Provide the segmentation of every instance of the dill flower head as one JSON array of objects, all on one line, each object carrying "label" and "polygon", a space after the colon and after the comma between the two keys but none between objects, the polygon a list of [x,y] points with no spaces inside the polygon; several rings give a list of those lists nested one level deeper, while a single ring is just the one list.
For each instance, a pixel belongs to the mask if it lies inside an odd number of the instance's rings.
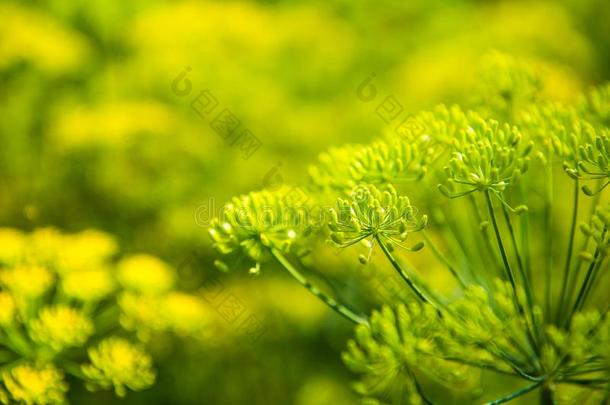
[{"label": "dill flower head", "polygon": [[350,171],[355,184],[365,183],[376,184],[385,184],[399,181],[418,180],[425,176],[428,156],[427,144],[431,141],[425,137],[420,137],[418,142],[408,142],[398,139],[388,142],[377,142],[363,148],[355,155],[350,167]]},{"label": "dill flower head", "polygon": [[475,92],[477,102],[482,110],[488,114],[492,113],[503,118],[508,118],[512,117],[516,109],[530,104],[538,99],[543,87],[543,81],[539,73],[530,62],[497,52],[493,52],[487,55],[484,59],[478,86]]},{"label": "dill flower head", "polygon": [[607,83],[601,86],[593,88],[590,92],[582,97],[579,102],[579,110],[593,123],[610,129],[610,83]]},{"label": "dill flower head", "polygon": [[269,253],[269,249],[276,249],[287,252],[296,241],[298,236],[308,234],[309,226],[305,215],[306,207],[289,204],[285,200],[284,188],[277,192],[264,191],[256,192],[233,198],[232,203],[225,206],[224,218],[214,220],[209,230],[210,235],[217,250],[224,254],[242,251],[250,258],[258,263],[266,259]]},{"label": "dill flower head", "polygon": [[527,139],[534,141],[537,152],[543,153],[537,157],[542,157],[544,161],[548,160],[551,154],[555,155],[567,162],[574,162],[577,158],[580,135],[588,125],[573,106],[567,106],[553,102],[547,102],[539,104],[534,104],[521,111],[516,118],[517,125]]},{"label": "dill flower head", "polygon": [[422,373],[445,386],[451,386],[469,394],[477,392],[479,375],[473,368],[446,360],[436,354],[442,351],[443,343],[442,336],[446,333],[442,326],[441,320],[436,310],[431,305],[412,302],[407,305],[400,304],[394,309],[386,306],[379,311],[374,311],[370,319],[370,325],[360,325],[356,327],[354,339],[348,342],[347,350],[343,355],[343,360],[351,370],[361,375],[360,380],[354,386],[358,393],[368,398],[389,399],[389,403],[406,403],[418,404],[424,402],[414,373]]},{"label": "dill flower head", "polygon": [[24,264],[4,270],[0,272],[0,282],[18,298],[33,299],[38,298],[47,292],[54,283],[55,278],[52,272],[45,267],[37,265]]},{"label": "dill flower head", "polygon": [[117,270],[117,276],[120,283],[124,288],[145,294],[157,294],[165,292],[169,290],[174,286],[175,276],[173,269],[159,259],[155,257],[143,254],[139,254],[125,258],[119,262]]},{"label": "dill flower head", "polygon": [[355,186],[351,166],[354,161],[354,156],[360,152],[364,147],[360,145],[348,145],[338,148],[331,148],[319,155],[317,164],[313,165],[308,168],[308,173],[312,183],[318,188],[324,190],[349,190]]},{"label": "dill flower head", "polygon": [[522,147],[521,142],[522,136],[518,129],[507,124],[502,125],[493,120],[478,119],[472,122],[472,126],[461,132],[460,137],[455,140],[453,156],[445,170],[451,185],[456,185],[460,187],[458,193],[453,193],[444,186],[439,187],[442,193],[451,197],[459,197],[477,191],[484,191],[489,190],[495,193],[501,193],[508,187],[514,185],[527,170],[529,162],[529,155],[533,147],[532,142]]},{"label": "dill flower head", "polygon": [[15,313],[16,308],[14,299],[12,295],[8,292],[0,291],[0,327],[8,326],[14,321]]},{"label": "dill flower head", "polygon": [[424,144],[429,148],[433,148],[433,151],[428,150],[428,154],[436,154],[438,148],[452,145],[453,140],[460,131],[467,128],[473,112],[466,113],[457,105],[448,106],[440,104],[429,111],[423,111],[419,112],[409,119],[411,124],[403,131],[404,125],[400,126],[396,132],[391,133],[390,138],[395,139],[396,135],[410,143]]},{"label": "dill flower head", "polygon": [[30,327],[30,335],[34,341],[47,345],[57,351],[63,350],[65,348],[82,346],[94,332],[94,326],[91,320],[79,310],[65,305],[58,305],[56,306],[43,308],[40,312],[39,317],[31,322]]},{"label": "dill flower head", "polygon": [[96,347],[89,349],[89,356],[91,363],[82,366],[82,370],[86,377],[92,381],[92,388],[99,386],[106,389],[113,387],[117,395],[123,397],[126,393],[126,387],[136,391],[148,388],[154,383],[155,374],[152,368],[152,358],[141,347],[137,346],[122,338],[112,337],[104,340]]},{"label": "dill flower head", "polygon": [[112,293],[115,288],[115,281],[110,272],[107,268],[100,267],[77,271],[73,271],[62,275],[61,282],[62,290],[68,297],[87,302],[100,300]]},{"label": "dill flower head", "polygon": [[3,383],[12,398],[16,403],[20,403],[36,405],[59,404],[65,403],[64,396],[68,389],[68,386],[63,377],[63,373],[53,365],[49,364],[38,366],[31,364],[22,364],[2,373],[2,377]]},{"label": "dill flower head", "polygon": [[[337,203],[337,208],[331,211],[331,218],[329,225],[331,232],[330,237],[333,242],[342,247],[350,246],[366,239],[379,239],[391,245],[400,244],[405,241],[409,233],[419,231],[425,227],[427,220],[425,215],[418,219],[414,208],[407,197],[398,195],[392,185],[380,190],[372,184],[355,188],[350,199],[338,198]],[[424,246],[419,243],[408,250],[417,250]]]},{"label": "dill flower head", "polygon": [[597,131],[592,126],[588,126],[582,134],[582,143],[579,145],[577,159],[576,168],[567,168],[566,170],[571,177],[586,180],[593,180],[604,181],[598,190],[593,191],[587,184],[582,187],[585,194],[592,196],[600,192],[610,184],[610,131],[605,129]]},{"label": "dill flower head", "polygon": [[409,140],[398,138],[385,141],[379,141],[367,146],[350,146],[340,149],[332,150],[319,156],[319,165],[310,167],[309,172],[312,180],[318,187],[327,188],[348,192],[357,185],[363,183],[382,185],[389,183],[419,180],[425,175],[427,161],[431,153],[429,136],[421,136],[414,140]]}]

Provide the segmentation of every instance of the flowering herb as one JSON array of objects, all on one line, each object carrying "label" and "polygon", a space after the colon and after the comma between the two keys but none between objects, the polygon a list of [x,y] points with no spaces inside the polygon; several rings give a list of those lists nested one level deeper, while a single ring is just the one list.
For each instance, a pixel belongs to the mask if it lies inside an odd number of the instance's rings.
[{"label": "flowering herb", "polygon": [[[608,124],[608,86],[595,90],[572,106],[541,100],[542,77],[524,62],[495,55],[477,92],[475,110],[466,113],[458,107],[440,107],[411,117],[417,123],[367,145],[353,145],[332,149],[320,156],[318,164],[309,169],[313,200],[337,200],[327,219],[328,232],[311,232],[305,217],[294,218],[295,211],[281,199],[281,193],[262,191],[234,199],[226,216],[213,224],[210,232],[219,252],[245,257],[255,263],[253,273],[258,273],[261,263],[275,260],[314,294],[357,325],[343,358],[347,366],[360,376],[354,388],[371,404],[441,403],[449,398],[462,403],[489,401],[492,405],[507,402],[538,389],[541,403],[550,404],[565,394],[564,386],[578,387],[603,402],[610,398],[609,325],[607,287],[609,281],[610,209],[604,192],[610,181],[610,138]],[[299,251],[321,249],[315,240],[325,236],[337,249],[356,249],[363,244],[368,251],[357,256],[364,267],[377,260],[371,253],[378,245],[388,266],[397,271],[411,295],[405,300],[396,296],[366,318],[331,298],[303,276]],[[437,292],[423,265],[410,265],[410,258],[426,247],[455,280],[451,294]],[[482,370],[525,380],[523,387],[511,393],[488,393],[480,378]],[[270,221],[263,212],[274,218],[287,217],[289,221]],[[566,204],[571,215],[562,218]]]}]

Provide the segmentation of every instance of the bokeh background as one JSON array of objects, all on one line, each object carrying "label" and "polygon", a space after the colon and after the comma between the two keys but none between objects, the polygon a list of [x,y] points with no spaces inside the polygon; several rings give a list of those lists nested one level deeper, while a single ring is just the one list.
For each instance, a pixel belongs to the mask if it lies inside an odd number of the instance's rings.
[{"label": "bokeh background", "polygon": [[[385,97],[395,97],[407,115],[440,103],[475,104],[471,90],[481,82],[480,70],[491,52],[504,52],[530,61],[545,73],[544,97],[568,102],[585,89],[610,78],[610,4],[604,0],[520,1],[432,0],[357,2],[345,0],[189,1],[134,0],[129,2],[96,0],[0,1],[0,225],[27,231],[48,225],[69,232],[98,228],[115,236],[126,253],[143,252],[157,255],[178,269],[185,289],[197,290],[218,273],[205,226],[231,196],[266,187],[306,182],[306,167],[328,146],[369,141],[392,129],[375,111]],[[339,355],[352,327],[283,275],[267,270],[255,279],[243,271],[220,275],[224,291],[235,296],[264,327],[262,335],[253,340],[209,304],[210,316],[216,318],[221,330],[199,339],[162,337],[153,342],[158,379],[154,388],[118,399],[110,393],[89,393],[78,384],[71,384],[70,401],[75,404],[284,404],[313,405],[357,403]],[[261,144],[251,155],[216,132],[212,122],[217,113],[227,108]],[[357,262],[329,251],[323,276],[357,272]],[[199,115],[193,107],[193,100],[202,94],[219,102],[214,113]],[[378,90],[374,101],[363,101],[356,90],[368,79]],[[329,285],[349,287],[354,278],[343,277]],[[374,293],[368,300],[384,300]]]}]

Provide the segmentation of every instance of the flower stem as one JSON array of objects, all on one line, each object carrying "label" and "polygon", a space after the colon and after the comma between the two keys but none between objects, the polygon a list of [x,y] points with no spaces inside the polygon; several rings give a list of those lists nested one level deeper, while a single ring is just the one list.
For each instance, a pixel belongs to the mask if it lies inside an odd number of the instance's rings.
[{"label": "flower stem", "polygon": [[[536,317],[534,315],[534,310],[533,293],[530,281],[525,271],[525,267],[518,246],[515,233],[512,224],[508,210],[506,206],[502,205],[504,216],[511,238],[511,240],[517,259],[520,275],[523,280],[526,298],[529,314],[531,318],[532,328],[534,330],[537,342],[541,341],[541,332],[539,326],[536,321]],[[527,212],[521,215],[528,215]]]},{"label": "flower stem", "polygon": [[502,259],[506,272],[506,274],[513,290],[516,308],[523,312],[521,306],[518,300],[518,292],[515,278],[509,263],[507,255],[502,239],[495,214],[489,190],[486,193],[486,199],[490,217],[491,218],[497,242],[501,255]]},{"label": "flower stem", "polygon": [[[596,272],[596,268],[603,262],[603,257],[600,261],[601,250],[599,245],[598,245],[595,252],[593,261],[591,263],[588,269],[584,280],[581,287],[578,295],[571,312],[568,318],[567,324],[569,324],[575,312],[582,309],[583,306],[588,294],[590,291],[590,285],[593,279]],[[604,226],[602,233],[601,240],[603,241],[607,232],[607,226]]]},{"label": "flower stem", "polygon": [[535,340],[526,315],[523,307],[520,302],[519,297],[518,290],[515,277],[508,260],[508,257],[500,232],[497,219],[495,214],[489,189],[485,194],[488,208],[498,245],[508,278],[513,291],[514,304],[520,315],[524,315],[525,321],[525,326],[527,333],[528,339],[535,348],[537,345]]},{"label": "flower stem", "polygon": [[574,182],[574,195],[572,215],[568,248],[564,271],[564,274],[556,318],[557,322],[559,321],[566,305],[567,305],[566,298],[568,283],[570,276],[571,262],[575,237],[578,213],[580,188],[578,178]]},{"label": "flower stem", "polygon": [[446,266],[450,272],[459,283],[462,288],[466,288],[466,284],[461,278],[456,269],[454,265],[452,265],[447,258],[433,242],[427,234],[427,233],[424,229],[422,232],[424,239],[426,243],[431,249],[434,254],[438,259],[441,262]]},{"label": "flower stem", "polygon": [[508,402],[533,390],[537,388],[544,383],[544,379],[534,383],[516,391],[508,395],[493,401],[487,403],[487,405],[495,405],[504,403]]},{"label": "flower stem", "polygon": [[545,302],[545,314],[551,314],[551,302],[552,278],[551,276],[553,264],[553,248],[552,225],[553,183],[553,158],[551,155],[549,161],[546,166],[547,170],[547,191],[545,205],[544,209],[545,229],[544,241],[546,242],[545,246],[546,250],[545,254],[547,258],[545,262],[544,274],[545,284],[544,290]]},{"label": "flower stem", "polygon": [[375,238],[381,247],[385,255],[397,271],[412,290],[416,295],[422,302],[434,305],[425,295],[421,289],[417,286],[406,272],[393,256],[385,244],[377,234]]},{"label": "flower stem", "polygon": [[278,262],[303,286],[332,309],[349,320],[357,324],[369,324],[365,317],[358,315],[348,308],[327,295],[303,276],[288,260],[281,252],[275,249],[271,249],[271,253]]}]

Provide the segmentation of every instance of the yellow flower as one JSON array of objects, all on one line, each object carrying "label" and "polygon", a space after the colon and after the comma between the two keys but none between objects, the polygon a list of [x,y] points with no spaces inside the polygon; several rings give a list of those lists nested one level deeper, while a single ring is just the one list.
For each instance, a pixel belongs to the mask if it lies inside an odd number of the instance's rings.
[{"label": "yellow flower", "polygon": [[22,364],[2,373],[3,382],[12,399],[9,403],[23,403],[29,405],[40,404],[40,405],[64,403],[64,395],[68,388],[67,384],[63,378],[63,373],[54,366],[50,364],[43,366],[36,366],[28,364]]},{"label": "yellow flower", "polygon": [[77,234],[64,236],[62,245],[58,254],[58,264],[61,270],[80,270],[88,268],[95,264],[101,263],[117,252],[118,246],[115,240],[109,235],[102,232],[92,230],[88,230]]},{"label": "yellow flower", "polygon": [[208,312],[204,303],[201,299],[193,295],[179,292],[172,292],[165,297],[162,301],[160,314],[162,314],[164,326],[167,328],[183,334],[192,334],[198,332],[205,326]]},{"label": "yellow flower", "polygon": [[13,322],[15,314],[15,303],[13,298],[11,294],[6,292],[0,292],[0,326],[8,326]]},{"label": "yellow flower", "polygon": [[68,149],[91,145],[105,145],[117,147],[123,147],[130,144],[137,136],[144,134],[171,134],[175,126],[175,118],[171,110],[161,103],[149,101],[139,101],[135,102],[117,102],[101,104],[91,108],[85,108],[81,106],[70,106],[62,115],[51,132],[59,145]]},{"label": "yellow flower", "polygon": [[62,288],[64,292],[68,297],[77,299],[83,301],[98,301],[104,298],[114,290],[115,286],[115,282],[112,276],[108,270],[104,268],[94,268],[88,270],[69,272],[62,277]]},{"label": "yellow flower", "polygon": [[160,328],[159,305],[159,297],[155,296],[144,296],[133,293],[122,293],[118,300],[121,311],[120,321],[122,326],[129,330],[137,330],[142,333],[144,329],[156,329]]},{"label": "yellow flower", "polygon": [[20,232],[16,230],[8,228],[0,228],[0,262],[7,263],[11,263],[21,257],[26,240],[25,236]]},{"label": "yellow flower", "polygon": [[57,229],[48,227],[49,228],[40,228],[35,230],[30,234],[27,249],[30,259],[32,258],[36,260],[36,262],[45,264],[54,263],[57,259],[57,255],[64,243],[64,237]]},{"label": "yellow flower", "polygon": [[123,397],[126,393],[126,387],[135,390],[142,390],[151,386],[155,379],[155,374],[152,368],[152,358],[141,347],[135,346],[125,339],[112,337],[102,341],[98,346],[89,350],[89,356],[91,364],[82,365],[82,370],[86,377],[93,381],[94,386],[99,386],[106,389],[113,387],[117,395]]},{"label": "yellow flower", "polygon": [[10,290],[16,298],[35,299],[44,294],[52,285],[54,281],[54,276],[47,268],[37,265],[19,265],[19,266],[4,270],[0,274],[0,282]]},{"label": "yellow flower", "polygon": [[68,347],[82,346],[92,334],[94,330],[93,322],[80,311],[65,305],[60,305],[53,307],[49,307],[42,309],[38,319],[31,322],[30,334],[33,340],[47,345],[58,351]]},{"label": "yellow flower", "polygon": [[124,288],[147,294],[158,294],[167,291],[173,287],[175,275],[172,269],[162,261],[152,256],[140,254],[123,259],[118,266],[118,277],[119,281]]}]

